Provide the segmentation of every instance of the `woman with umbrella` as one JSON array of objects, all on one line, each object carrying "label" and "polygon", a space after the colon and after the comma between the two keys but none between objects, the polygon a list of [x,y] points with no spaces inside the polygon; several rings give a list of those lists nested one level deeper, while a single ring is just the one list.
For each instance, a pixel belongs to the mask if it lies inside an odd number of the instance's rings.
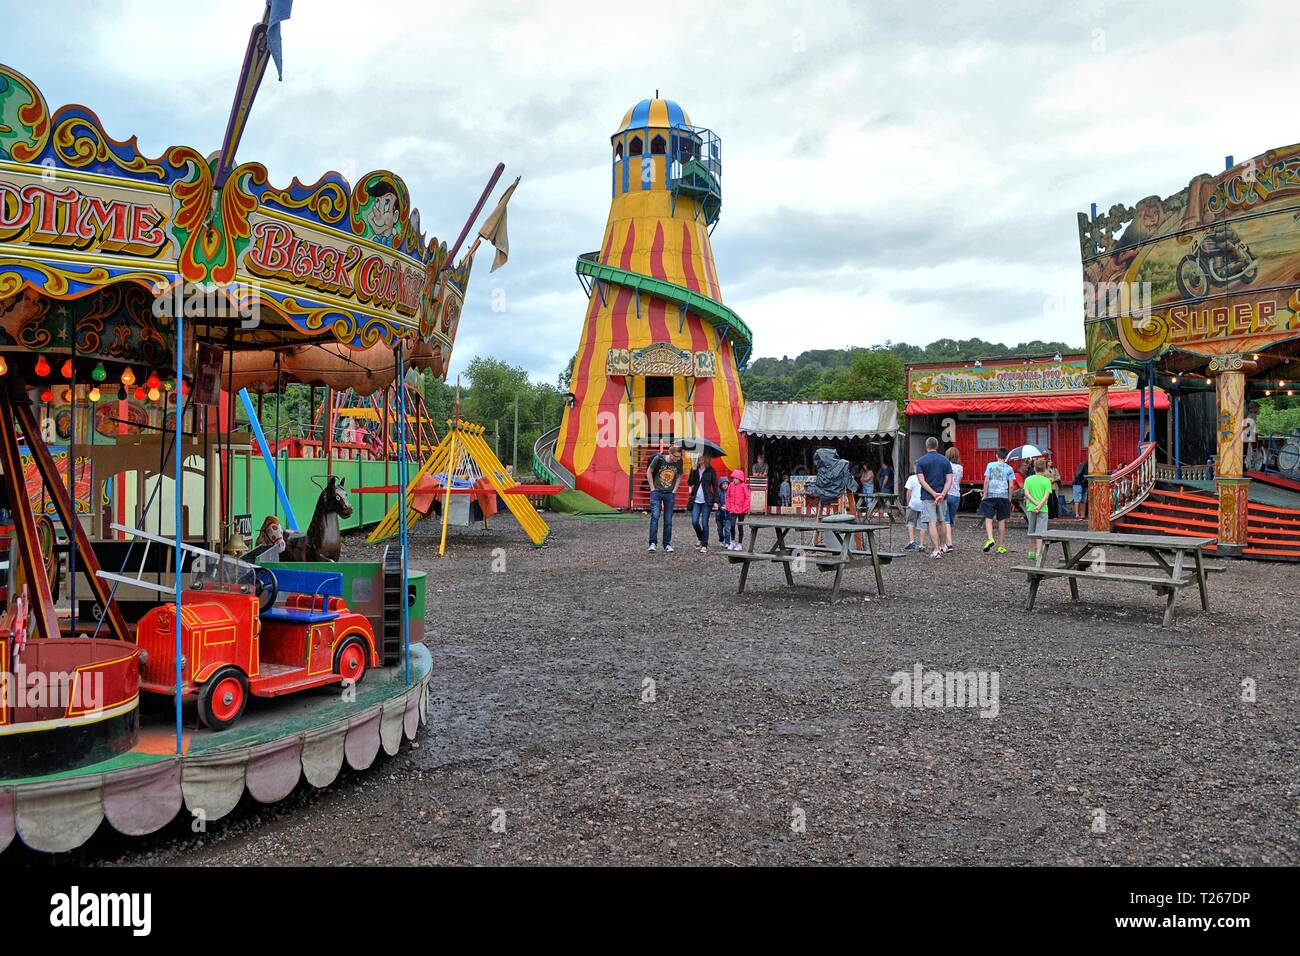
[{"label": "woman with umbrella", "polygon": [[687,438],[682,440],[682,449],[698,455],[697,463],[688,476],[688,483],[691,519],[698,541],[699,553],[707,553],[710,516],[718,501],[719,487],[716,473],[710,463],[714,457],[721,458],[724,452],[716,443],[700,438]]}]

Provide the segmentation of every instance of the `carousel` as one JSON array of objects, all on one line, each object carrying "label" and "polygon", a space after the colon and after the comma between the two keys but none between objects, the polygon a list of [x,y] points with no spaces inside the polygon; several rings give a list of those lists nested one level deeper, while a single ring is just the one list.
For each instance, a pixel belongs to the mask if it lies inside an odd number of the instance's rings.
[{"label": "carousel", "polygon": [[[499,166],[454,245],[425,237],[401,176],[379,169],[349,182],[337,172],[276,187],[262,164],[236,161],[237,146],[270,54],[265,19],[252,32],[226,134],[219,153],[175,145],[154,159],[107,133],[93,111],[72,104],[51,112],[34,82],[0,63],[0,558],[0,847],[18,838],[37,851],[69,851],[87,840],[104,821],[124,834],[149,834],[183,813],[210,822],[233,810],[246,790],[262,803],[285,798],[303,778],[318,788],[332,783],[344,763],[360,770],[415,736],[426,719],[430,658],[422,643],[423,581],[407,567],[405,526],[379,563],[291,560],[315,555],[286,527],[253,548],[230,504],[238,451],[267,443],[247,398],[294,382],[369,393],[402,382],[410,368],[446,373],[473,258],[454,256],[501,175]],[[348,508],[346,492],[333,479],[322,490],[319,508]],[[407,487],[406,455],[399,455],[399,494]],[[406,403],[399,400],[395,420],[405,430]]]}]

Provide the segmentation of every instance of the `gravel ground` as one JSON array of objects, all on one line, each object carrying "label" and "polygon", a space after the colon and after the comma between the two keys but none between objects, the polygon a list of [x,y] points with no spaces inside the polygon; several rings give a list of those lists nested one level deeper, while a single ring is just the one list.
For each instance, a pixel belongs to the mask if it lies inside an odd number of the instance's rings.
[{"label": "gravel ground", "polygon": [[[412,564],[429,571],[429,642],[434,663],[430,725],[416,746],[318,792],[304,784],[287,800],[270,808],[248,803],[199,838],[182,821],[146,840],[129,840],[102,831],[82,852],[52,862],[127,864],[945,864],[1300,864],[1300,704],[1296,566],[1240,563],[1211,579],[1212,613],[1199,615],[1194,592],[1183,592],[1175,626],[1162,630],[1157,596],[1143,587],[1084,588],[1087,603],[1069,607],[1064,582],[1045,584],[1034,614],[1022,611],[1027,583],[1007,569],[1025,559],[1023,524],[1009,534],[1015,553],[1001,558],[980,553],[974,523],[959,526],[957,552],[939,562],[913,554],[884,568],[889,597],[877,598],[862,570],[849,572],[844,602],[829,604],[829,577],[810,572],[790,591],[775,567],[755,567],[747,594],[735,595],[738,570],[717,555],[644,553],[645,522],[552,518],[552,541],[535,551],[508,517],[488,532],[461,529],[441,562],[430,525],[412,537]],[[932,670],[997,672],[998,714],[986,719],[975,709],[894,708],[890,675],[919,665]],[[51,862],[23,850],[9,850],[5,862]],[[354,559],[373,553],[354,537],[345,546]],[[677,516],[677,545],[688,545],[689,521]],[[1253,679],[1257,701],[1244,703],[1242,681]],[[491,571],[497,548],[504,548],[505,572]]]}]

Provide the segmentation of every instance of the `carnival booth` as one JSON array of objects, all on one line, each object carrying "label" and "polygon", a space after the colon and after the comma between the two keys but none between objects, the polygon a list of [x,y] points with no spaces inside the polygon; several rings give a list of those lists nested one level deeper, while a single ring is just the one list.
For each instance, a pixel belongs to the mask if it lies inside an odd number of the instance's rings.
[{"label": "carnival booth", "polygon": [[[1047,453],[1062,477],[1062,491],[1069,492],[1072,478],[1079,464],[1086,461],[1089,438],[1087,364],[1083,354],[982,359],[959,363],[916,364],[907,366],[908,461],[914,461],[924,453],[926,438],[939,438],[941,450],[956,447],[964,470],[963,484],[969,489],[981,486],[986,465],[995,459],[997,449],[1031,445]],[[1149,419],[1153,433],[1162,428],[1170,401],[1164,391],[1139,389],[1136,374],[1120,373],[1110,388],[1110,406],[1114,414],[1109,452],[1112,467],[1118,469],[1135,460],[1140,453],[1139,438]]]},{"label": "carnival booth", "polygon": [[[832,448],[849,463],[856,477],[865,464],[878,474],[886,465],[898,476],[904,437],[898,426],[897,404],[891,401],[781,402],[747,402],[740,426],[748,441],[751,458],[746,470],[753,477],[755,463],[761,453],[767,468],[767,478],[751,477],[751,508],[789,514],[816,513],[816,503],[806,500],[804,490],[815,474],[814,455],[818,448]],[[781,503],[781,483],[789,482],[789,503]],[[842,510],[853,510],[855,501],[847,495]]]},{"label": "carnival booth", "polygon": [[[290,380],[352,388],[354,381],[330,381],[315,356],[363,368],[376,388],[402,379],[409,365],[445,372],[471,263],[424,234],[402,178],[379,169],[350,182],[337,172],[277,187],[261,164],[236,160],[237,145],[270,55],[267,19],[253,28],[221,151],[174,146],[154,158],[107,132],[95,114],[81,105],[51,110],[34,82],[0,64],[0,507],[9,548],[0,627],[0,851],[17,835],[33,849],[64,852],[85,841],[104,819],[124,834],[145,834],[166,825],[184,806],[212,821],[236,806],[245,789],[263,803],[283,798],[304,777],[317,787],[332,782],[344,761],[358,770],[415,735],[424,718],[431,660],[410,617],[422,619],[423,583],[407,566],[405,529],[380,563],[288,563],[306,537],[305,556],[316,558],[328,518],[351,509],[339,475],[324,483],[310,528],[293,517],[286,496],[267,504],[282,536],[250,552],[232,503],[235,451],[254,440],[235,426],[235,395],[245,388],[271,392]],[[399,457],[400,502],[409,476]],[[249,424],[266,446],[249,402]]]}]

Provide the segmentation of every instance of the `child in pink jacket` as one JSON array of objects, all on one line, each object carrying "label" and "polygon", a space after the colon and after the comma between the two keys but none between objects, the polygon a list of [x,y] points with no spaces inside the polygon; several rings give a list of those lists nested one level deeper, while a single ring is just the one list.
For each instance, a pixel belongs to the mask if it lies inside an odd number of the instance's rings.
[{"label": "child in pink jacket", "polygon": [[743,520],[750,507],[750,491],[744,471],[736,468],[731,474],[726,496],[726,509],[727,513],[725,522],[724,547],[729,550],[740,551],[743,538]]}]

